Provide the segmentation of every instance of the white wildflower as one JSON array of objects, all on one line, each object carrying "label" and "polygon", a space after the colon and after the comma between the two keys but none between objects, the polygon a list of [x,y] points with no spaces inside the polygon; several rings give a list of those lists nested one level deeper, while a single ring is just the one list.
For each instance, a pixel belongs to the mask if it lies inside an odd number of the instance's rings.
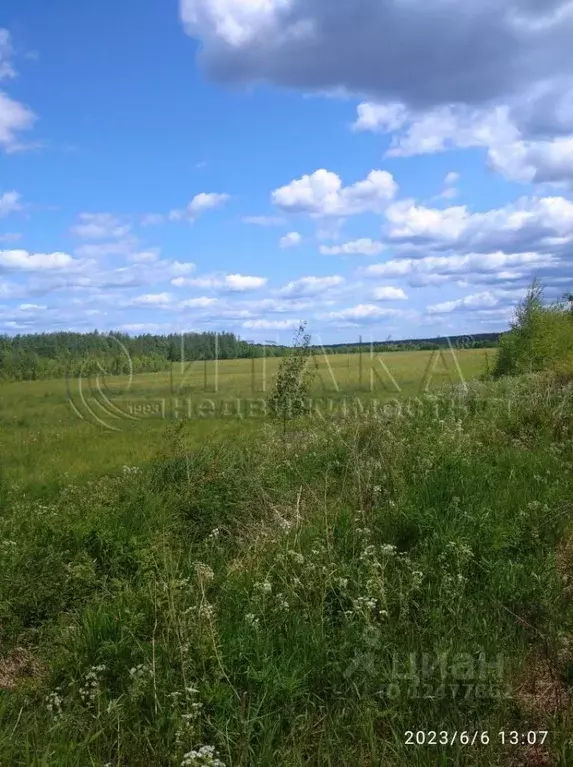
[{"label": "white wildflower", "polygon": [[215,609],[214,605],[213,605],[208,602],[203,602],[199,607],[198,611],[199,617],[209,620],[213,618],[215,613]]},{"label": "white wildflower", "polygon": [[195,562],[195,569],[197,576],[200,580],[207,581],[213,580],[214,576],[214,572],[212,568],[205,564],[200,562]]},{"label": "white wildflower", "polygon": [[264,594],[270,594],[272,591],[272,584],[267,580],[255,583],[254,588]]},{"label": "white wildflower", "polygon": [[289,609],[289,604],[282,593],[280,593],[276,595],[278,609],[284,611],[288,611]]},{"label": "white wildflower", "polygon": [[199,749],[191,751],[185,754],[181,763],[181,767],[225,767],[224,763],[218,759],[215,748],[212,746],[201,746]]},{"label": "white wildflower", "polygon": [[258,628],[260,624],[260,622],[259,618],[254,615],[256,614],[251,613],[247,613],[245,616],[245,620],[247,624],[254,628]]},{"label": "white wildflower", "polygon": [[289,557],[294,560],[297,564],[303,564],[305,560],[304,561],[304,556],[299,552],[292,550],[287,551]]}]

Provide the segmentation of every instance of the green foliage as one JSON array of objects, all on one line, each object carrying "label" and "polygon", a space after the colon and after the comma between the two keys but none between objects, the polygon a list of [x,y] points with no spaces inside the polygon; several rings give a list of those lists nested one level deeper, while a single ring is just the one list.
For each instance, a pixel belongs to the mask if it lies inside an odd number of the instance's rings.
[{"label": "green foliage", "polygon": [[573,317],[563,302],[545,306],[543,300],[543,290],[540,282],[534,281],[525,298],[517,308],[510,332],[502,336],[493,375],[497,377],[549,370],[556,372],[568,372],[573,361]]},{"label": "green foliage", "polygon": [[[226,440],[205,439],[199,450],[189,446],[194,424],[172,425],[156,443],[154,459],[87,483],[69,482],[48,497],[31,496],[7,480],[0,520],[0,763],[25,767],[108,765],[176,767],[220,761],[229,767],[325,765],[409,765],[429,766],[444,763],[497,767],[508,758],[496,736],[499,730],[550,730],[548,749],[534,755],[548,764],[572,764],[571,723],[564,689],[570,679],[573,607],[567,585],[573,580],[570,507],[573,488],[573,411],[570,385],[544,374],[469,384],[468,390],[442,393],[424,407],[345,421],[307,422],[285,439],[273,423]],[[406,730],[490,731],[488,746],[406,746]],[[557,703],[530,708],[533,696],[523,692],[539,672],[542,691],[550,678]],[[512,745],[510,757],[529,764],[531,751]],[[204,758],[185,756],[206,746]],[[303,334],[299,357],[305,359]]]},{"label": "green foliage", "polygon": [[288,421],[307,415],[309,407],[308,402],[312,385],[313,372],[308,365],[311,359],[310,344],[311,337],[306,332],[306,324],[301,324],[293,341],[293,346],[281,360],[273,390],[268,399],[269,408],[272,417],[282,422],[284,434]]}]

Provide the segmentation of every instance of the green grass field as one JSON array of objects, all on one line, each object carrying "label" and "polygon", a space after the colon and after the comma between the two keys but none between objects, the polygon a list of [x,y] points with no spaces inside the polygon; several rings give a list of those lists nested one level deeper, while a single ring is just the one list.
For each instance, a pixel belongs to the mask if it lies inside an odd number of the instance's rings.
[{"label": "green grass field", "polygon": [[[570,380],[543,374],[492,381],[479,380],[494,352],[465,351],[452,354],[392,353],[374,362],[354,356],[319,361],[321,375],[314,385],[315,417],[291,422],[285,432],[261,412],[278,362],[269,362],[266,394],[261,369],[243,361],[136,378],[95,382],[81,395],[78,382],[30,382],[0,387],[0,766],[67,767],[276,767],[528,766],[573,764],[571,692],[573,688],[573,386]],[[242,419],[230,406],[240,400]]]},{"label": "green grass field", "polygon": [[[132,377],[104,377],[88,380],[20,382],[0,384],[0,452],[5,475],[23,487],[31,484],[59,486],[80,477],[88,478],[125,465],[140,465],[153,455],[157,437],[164,430],[165,422],[177,418],[187,421],[186,431],[192,445],[198,446],[212,439],[222,439],[257,428],[265,420],[261,403],[271,386],[280,360],[242,360],[174,365],[172,373],[144,374]],[[493,358],[495,352],[483,350],[463,350],[454,352],[409,352],[375,355],[316,356],[314,392],[318,412],[327,413],[330,406],[360,397],[363,401],[391,399],[402,396],[416,396],[425,391],[436,391],[445,384],[471,380],[485,371],[487,353]]]}]

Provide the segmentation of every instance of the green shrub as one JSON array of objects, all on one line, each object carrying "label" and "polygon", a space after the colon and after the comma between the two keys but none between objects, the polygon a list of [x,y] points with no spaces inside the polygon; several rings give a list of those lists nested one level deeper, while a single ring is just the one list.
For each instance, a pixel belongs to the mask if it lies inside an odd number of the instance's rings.
[{"label": "green shrub", "polygon": [[497,377],[550,370],[557,373],[567,373],[572,369],[573,355],[573,317],[562,301],[548,306],[543,304],[543,289],[539,282],[535,281],[530,288],[525,298],[517,308],[510,332],[502,336],[493,374]]}]

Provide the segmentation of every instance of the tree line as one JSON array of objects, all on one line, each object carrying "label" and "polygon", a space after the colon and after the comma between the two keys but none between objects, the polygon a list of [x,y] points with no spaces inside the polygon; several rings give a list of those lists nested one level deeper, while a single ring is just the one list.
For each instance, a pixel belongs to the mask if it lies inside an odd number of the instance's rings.
[{"label": "tree line", "polygon": [[[0,336],[0,381],[36,380],[69,376],[88,376],[104,371],[109,375],[124,375],[129,373],[156,372],[168,370],[174,362],[184,361],[226,359],[248,359],[265,357],[283,357],[292,347],[271,344],[255,344],[228,332],[210,332],[161,335],[145,334],[134,336],[119,332],[102,333],[94,331],[89,333],[64,332]],[[368,351],[385,351],[430,350],[448,347],[450,343],[456,348],[477,348],[497,345],[500,334],[482,334],[471,337],[461,336],[456,337],[370,343],[340,344],[310,347],[311,351],[330,354],[346,354]]]}]

